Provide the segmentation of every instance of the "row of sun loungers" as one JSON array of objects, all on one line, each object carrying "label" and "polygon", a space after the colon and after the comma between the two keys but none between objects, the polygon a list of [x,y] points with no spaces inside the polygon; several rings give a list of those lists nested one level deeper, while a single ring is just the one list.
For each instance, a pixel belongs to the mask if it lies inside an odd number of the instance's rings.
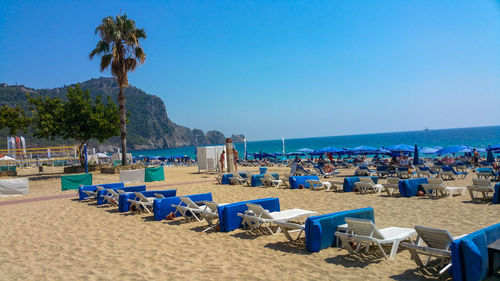
[{"label": "row of sun loungers", "polygon": [[[219,204],[211,200],[197,201],[193,198],[211,198],[211,194],[188,195],[175,197],[175,189],[172,198],[178,198],[178,203],[169,205],[173,212],[178,213],[187,221],[206,221],[209,225],[204,231],[219,229],[221,222],[221,213],[224,207],[233,205],[246,206],[246,210],[242,209],[236,215],[233,210],[234,216],[242,218],[238,226],[254,231],[262,231],[275,235],[283,233],[288,240],[297,241],[305,233],[306,248],[311,251],[317,251],[330,246],[339,246],[345,249],[351,254],[373,251],[370,246],[374,245],[376,250],[387,260],[394,259],[399,250],[406,249],[410,251],[412,260],[420,267],[427,267],[431,258],[436,258],[440,261],[439,274],[449,271],[452,266],[451,260],[453,255],[458,256],[458,261],[469,259],[461,249],[476,241],[476,237],[462,241],[463,236],[452,237],[449,231],[420,226],[412,228],[396,227],[390,227],[379,229],[374,222],[374,210],[370,208],[344,211],[318,216],[317,212],[300,209],[279,210],[279,203],[278,198],[269,198],[229,204],[225,203]],[[143,210],[149,213],[153,211],[154,202],[170,199],[164,198],[163,191],[145,191],[125,192],[126,187],[120,188],[105,188],[101,186],[83,193],[90,197],[103,196],[106,204],[114,205],[119,203],[119,196],[130,196],[127,202],[131,204],[131,209]],[[470,280],[463,277],[470,276],[484,273],[489,267],[483,264],[479,265],[459,265],[453,269],[453,277],[459,280]],[[357,183],[357,187],[368,192],[381,193],[383,188],[389,193],[395,193],[389,190],[390,184],[394,190],[397,182],[390,182],[387,186],[374,184],[371,178],[367,177]],[[457,188],[447,188],[441,179],[433,179],[424,188],[429,190],[428,195],[433,196],[440,194],[449,196],[450,192],[456,192]],[[493,192],[486,187],[487,179],[474,179],[474,188],[469,187],[469,192]],[[495,225],[483,230],[491,234],[480,236],[490,240],[497,239],[493,234],[499,227]],[[274,206],[274,211],[270,211],[265,206]],[[464,246],[451,246],[460,244],[465,242]],[[311,235],[320,241],[315,242]],[[471,236],[481,235],[474,232]],[[424,263],[422,256],[427,257]],[[224,230],[229,231],[234,228]],[[478,269],[469,269],[473,267]]]}]

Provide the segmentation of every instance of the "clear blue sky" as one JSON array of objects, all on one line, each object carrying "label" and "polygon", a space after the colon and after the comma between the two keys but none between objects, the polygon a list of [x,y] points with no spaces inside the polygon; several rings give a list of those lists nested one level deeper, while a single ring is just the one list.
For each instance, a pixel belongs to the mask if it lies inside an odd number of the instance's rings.
[{"label": "clear blue sky", "polygon": [[99,39],[93,32],[104,16],[125,13],[147,31],[148,37],[143,43],[147,56],[146,63],[129,76],[129,83],[164,99],[170,119],[191,128],[218,129],[226,134],[243,133],[251,140],[319,136],[442,128],[500,125],[500,5],[498,1],[434,1],[135,1],[14,1],[0,0],[0,82],[17,83],[36,88],[50,88],[111,74],[99,72],[98,60],[89,61],[88,55]]}]

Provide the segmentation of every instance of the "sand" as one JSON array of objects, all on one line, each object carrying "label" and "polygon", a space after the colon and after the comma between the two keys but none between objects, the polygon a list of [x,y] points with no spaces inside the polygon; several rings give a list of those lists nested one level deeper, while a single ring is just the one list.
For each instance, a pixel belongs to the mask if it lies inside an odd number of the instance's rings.
[{"label": "sand", "polygon": [[[211,232],[203,233],[206,222],[185,222],[181,219],[170,221],[154,221],[152,216],[147,214],[118,213],[116,207],[98,206],[93,203],[76,201],[75,190],[61,192],[57,168],[52,169],[53,177],[30,180],[30,194],[22,197],[0,198],[0,202],[66,194],[70,197],[0,206],[0,220],[2,227],[0,234],[0,280],[174,280],[178,279],[235,280],[405,280],[438,279],[433,270],[419,270],[406,250],[400,251],[394,260],[387,261],[375,251],[368,255],[349,255],[347,251],[337,248],[328,248],[316,253],[306,251],[303,240],[292,244],[282,234],[273,236],[249,232],[241,229],[228,233]],[[419,197],[407,198],[391,198],[384,195],[345,193],[220,185],[216,184],[213,175],[197,174],[197,167],[170,167],[165,169],[166,181],[148,184],[148,189],[165,189],[165,184],[177,184],[177,195],[211,192],[217,202],[232,202],[273,196],[280,197],[281,209],[298,208],[316,211],[321,214],[369,206],[374,207],[377,226],[381,228],[390,226],[411,227],[418,225],[447,229],[454,235],[464,234],[500,222],[499,205],[471,203],[468,195],[451,198],[429,199]],[[109,175],[94,173],[94,183],[118,182],[118,175]],[[465,180],[447,181],[449,186],[467,186],[475,175],[469,175]],[[286,172],[289,168],[270,168],[270,172]],[[352,174],[353,170],[343,170],[342,175]],[[20,170],[20,174],[33,172],[28,170]],[[254,172],[258,168],[243,168]],[[184,184],[197,181],[202,183]]]}]

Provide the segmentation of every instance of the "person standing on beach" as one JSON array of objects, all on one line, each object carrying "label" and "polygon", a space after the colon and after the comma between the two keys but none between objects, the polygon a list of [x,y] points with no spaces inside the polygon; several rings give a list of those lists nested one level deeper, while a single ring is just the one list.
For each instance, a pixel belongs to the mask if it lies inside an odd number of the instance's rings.
[{"label": "person standing on beach", "polygon": [[474,163],[474,165],[477,167],[479,167],[479,153],[475,148],[473,151]]},{"label": "person standing on beach", "polygon": [[239,155],[237,150],[234,147],[233,149],[233,153],[234,167],[236,172],[238,170],[237,166],[238,160]]},{"label": "person standing on beach", "polygon": [[222,151],[219,162],[220,162],[221,173],[224,173],[224,167],[225,155],[225,151]]}]

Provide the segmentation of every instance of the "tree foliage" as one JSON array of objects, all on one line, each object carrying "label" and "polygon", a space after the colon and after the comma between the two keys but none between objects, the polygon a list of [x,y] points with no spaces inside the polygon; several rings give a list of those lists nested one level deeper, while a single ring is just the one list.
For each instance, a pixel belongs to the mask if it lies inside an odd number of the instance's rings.
[{"label": "tree foliage", "polygon": [[73,88],[69,87],[66,96],[67,100],[63,100],[59,98],[41,97],[34,98],[28,97],[32,113],[32,125],[35,137],[53,139],[60,136],[64,139],[76,139],[80,144],[80,151],[85,143],[92,138],[102,142],[113,136],[119,135],[119,120],[118,109],[115,103],[108,97],[107,102],[103,103],[100,94],[93,101],[89,91],[82,91],[78,85]]},{"label": "tree foliage", "polygon": [[23,109],[19,106],[14,107],[10,107],[7,105],[2,105],[0,108],[0,129],[7,128],[9,129],[9,135],[16,135],[17,131],[21,130],[25,131],[28,126],[30,125],[31,121],[29,117],[27,117]]}]

